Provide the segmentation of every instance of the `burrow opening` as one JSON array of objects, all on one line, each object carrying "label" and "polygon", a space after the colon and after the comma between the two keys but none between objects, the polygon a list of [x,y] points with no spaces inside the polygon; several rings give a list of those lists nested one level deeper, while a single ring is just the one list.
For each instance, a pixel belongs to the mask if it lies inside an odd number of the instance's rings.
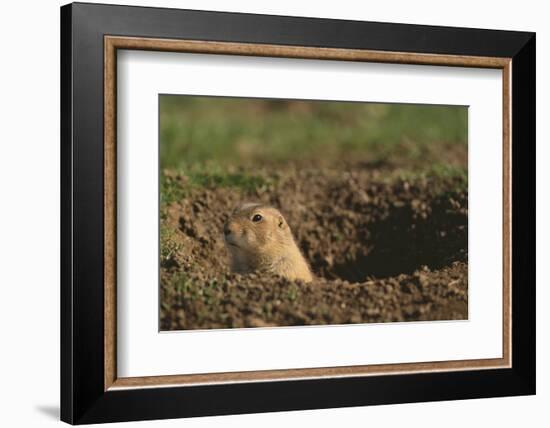
[{"label": "burrow opening", "polygon": [[[346,231],[338,231],[334,234],[340,238],[324,244],[312,244],[306,239],[302,244],[309,258],[312,269],[318,276],[330,280],[340,279],[350,282],[362,282],[369,278],[382,278],[412,273],[425,266],[432,270],[451,265],[454,261],[467,262],[468,254],[468,221],[467,208],[457,207],[457,202],[451,198],[442,197],[433,200],[421,210],[410,204],[390,208],[386,214],[373,221],[363,222],[360,215],[357,222],[351,223],[354,228],[348,224]],[[330,255],[326,255],[327,249],[330,249]]]}]

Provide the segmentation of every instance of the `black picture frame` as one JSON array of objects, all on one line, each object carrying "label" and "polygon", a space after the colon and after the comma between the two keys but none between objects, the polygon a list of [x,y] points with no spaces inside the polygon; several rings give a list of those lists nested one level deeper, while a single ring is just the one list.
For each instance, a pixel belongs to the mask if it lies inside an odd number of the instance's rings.
[{"label": "black picture frame", "polygon": [[[291,17],[75,3],[61,7],[61,420],[77,424],[338,407],[535,394],[535,170],[535,33]],[[504,369],[421,373],[356,377],[119,390],[104,391],[104,241],[104,162],[103,139],[104,35],[359,49],[437,54],[503,57],[512,59],[512,367]]]}]

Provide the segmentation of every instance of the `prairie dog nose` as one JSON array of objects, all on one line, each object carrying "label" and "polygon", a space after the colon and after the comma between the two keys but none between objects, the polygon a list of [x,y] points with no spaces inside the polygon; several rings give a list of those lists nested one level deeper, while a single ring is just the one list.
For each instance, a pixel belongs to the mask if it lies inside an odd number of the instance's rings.
[{"label": "prairie dog nose", "polygon": [[223,232],[224,230],[224,235],[226,236],[231,234],[231,230],[229,226],[229,224],[227,221],[224,225]]}]

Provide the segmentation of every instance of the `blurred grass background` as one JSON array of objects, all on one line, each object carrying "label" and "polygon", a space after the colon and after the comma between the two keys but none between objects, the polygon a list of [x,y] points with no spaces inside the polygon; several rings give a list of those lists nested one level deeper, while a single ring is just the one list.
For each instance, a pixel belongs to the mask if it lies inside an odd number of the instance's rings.
[{"label": "blurred grass background", "polygon": [[171,95],[160,95],[160,156],[162,169],[195,169],[208,166],[209,170],[225,170],[231,166],[244,166],[253,162],[263,166],[307,162],[324,164],[341,160],[397,164],[402,167],[451,163],[467,165],[467,107],[315,101],[259,99]]}]

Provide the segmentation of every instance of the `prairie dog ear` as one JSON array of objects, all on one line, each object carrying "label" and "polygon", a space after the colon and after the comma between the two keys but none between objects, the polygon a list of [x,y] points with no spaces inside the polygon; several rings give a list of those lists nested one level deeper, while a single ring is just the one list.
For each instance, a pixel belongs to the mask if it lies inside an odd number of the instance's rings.
[{"label": "prairie dog ear", "polygon": [[234,208],[233,213],[236,214],[242,211],[256,206],[260,206],[260,204],[252,202],[243,202],[245,203],[241,203]]},{"label": "prairie dog ear", "polygon": [[279,214],[277,217],[277,224],[279,228],[284,229],[287,227],[285,220],[283,216]]}]

